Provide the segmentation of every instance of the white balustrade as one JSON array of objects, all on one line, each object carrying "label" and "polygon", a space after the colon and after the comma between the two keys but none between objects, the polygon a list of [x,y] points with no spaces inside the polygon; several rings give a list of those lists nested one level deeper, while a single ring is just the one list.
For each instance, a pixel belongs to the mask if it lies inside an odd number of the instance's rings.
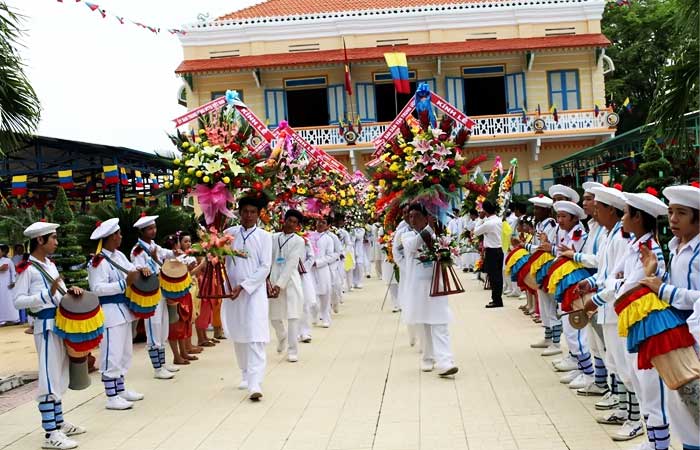
[{"label": "white balustrade", "polygon": [[[533,124],[538,117],[536,113],[532,113],[525,116],[518,114],[471,117],[475,124],[472,130],[472,136],[480,136],[498,138],[513,134],[534,133]],[[591,110],[558,113],[558,121],[555,121],[552,114],[543,114],[539,117],[545,122],[544,133],[552,131],[582,130],[608,128],[606,121],[607,111],[600,111],[597,117]],[[295,129],[299,134],[312,145],[317,146],[346,145],[345,139],[341,136],[338,127],[329,126],[309,127]],[[374,139],[381,135],[387,127],[389,123],[368,123],[362,125],[362,130],[357,140],[357,144],[369,144]]]}]

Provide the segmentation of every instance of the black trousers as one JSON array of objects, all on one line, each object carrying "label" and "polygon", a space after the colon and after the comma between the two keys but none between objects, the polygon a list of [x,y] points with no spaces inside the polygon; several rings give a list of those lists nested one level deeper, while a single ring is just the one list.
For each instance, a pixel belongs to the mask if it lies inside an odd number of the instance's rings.
[{"label": "black trousers", "polygon": [[501,247],[497,248],[486,248],[484,252],[484,262],[483,267],[489,278],[491,287],[491,296],[492,302],[499,305],[503,304],[502,300],[503,282],[503,263],[504,255]]}]

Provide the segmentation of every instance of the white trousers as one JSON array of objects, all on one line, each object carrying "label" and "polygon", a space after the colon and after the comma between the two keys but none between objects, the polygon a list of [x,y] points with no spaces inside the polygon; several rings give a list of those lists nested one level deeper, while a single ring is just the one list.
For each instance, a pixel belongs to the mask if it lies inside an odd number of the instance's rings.
[{"label": "white trousers", "polygon": [[261,386],[263,381],[266,363],[265,343],[260,342],[242,343],[234,342],[234,348],[237,362],[241,372],[242,379],[248,383],[248,392],[261,392]]},{"label": "white trousers", "polygon": [[331,323],[331,297],[330,293],[325,295],[318,295],[319,303],[319,310],[320,320],[329,324]]},{"label": "white trousers", "polygon": [[622,382],[628,391],[635,391],[631,383],[630,367],[628,367],[627,360],[625,356],[626,352],[626,340],[619,336],[617,323],[606,323],[602,325],[605,345],[605,356],[604,361],[609,373],[614,373]]},{"label": "white trousers", "polygon": [[552,328],[554,325],[558,325],[562,323],[561,319],[558,319],[556,315],[557,309],[557,304],[550,294],[538,289],[537,293],[540,311],[540,317],[541,317],[543,326]]},{"label": "white trousers", "polygon": [[605,358],[605,345],[602,334],[602,325],[595,323],[598,317],[593,316],[586,327],[587,331],[589,346],[593,355],[604,360]]},{"label": "white trousers", "polygon": [[393,308],[395,309],[399,309],[400,307],[398,296],[398,284],[390,284],[388,290],[389,288],[389,294],[391,298]]},{"label": "white trousers", "polygon": [[42,330],[42,334],[34,334],[34,339],[38,357],[38,378],[37,401],[61,401],[62,396],[68,388],[69,382],[69,360],[63,340],[50,329],[43,330],[47,321],[40,319],[36,319],[34,326]]},{"label": "white trousers", "polygon": [[574,355],[582,355],[590,352],[588,344],[588,335],[587,328],[579,329],[574,328],[570,323],[567,316],[564,316],[562,323],[562,328],[567,344],[568,350]]},{"label": "white trousers", "polygon": [[357,263],[355,268],[353,271],[353,287],[358,287],[362,286],[362,281],[364,277],[366,265],[363,263]]},{"label": "white trousers", "polygon": [[625,352],[627,363],[630,368],[631,378],[632,385],[639,401],[640,411],[643,415],[648,417],[646,422],[648,426],[656,427],[668,424],[668,412],[666,398],[664,394],[664,384],[655,368],[643,370],[638,369],[636,352],[632,354]]},{"label": "white trousers", "polygon": [[275,331],[279,343],[282,342],[286,336],[287,342],[287,350],[288,354],[298,356],[298,347],[299,325],[300,319],[290,319],[286,320],[272,320],[271,323]]},{"label": "white trousers", "polygon": [[427,363],[434,362],[437,370],[444,370],[454,366],[453,356],[451,350],[449,331],[447,324],[422,324],[423,339],[423,361]]},{"label": "white trousers", "polygon": [[347,291],[349,291],[353,286],[353,271],[352,269],[348,271],[343,272],[345,273],[345,286]]},{"label": "white trousers", "polygon": [[374,260],[375,266],[375,271],[377,275],[378,279],[382,277],[382,258],[378,257]]},{"label": "white trousers", "polygon": [[693,446],[700,448],[700,431],[695,423],[692,415],[688,409],[683,403],[677,391],[670,389],[664,385],[664,392],[667,403],[670,422],[670,429],[674,435],[678,437],[684,445],[690,448]]},{"label": "white trousers", "polygon": [[147,348],[165,348],[165,345],[168,339],[169,329],[169,319],[168,310],[165,299],[161,298],[152,317],[144,321],[147,337]]},{"label": "white trousers", "polygon": [[106,329],[100,344],[100,372],[105,378],[115,379],[126,375],[131,364],[133,347],[132,326],[131,322],[126,322]]}]

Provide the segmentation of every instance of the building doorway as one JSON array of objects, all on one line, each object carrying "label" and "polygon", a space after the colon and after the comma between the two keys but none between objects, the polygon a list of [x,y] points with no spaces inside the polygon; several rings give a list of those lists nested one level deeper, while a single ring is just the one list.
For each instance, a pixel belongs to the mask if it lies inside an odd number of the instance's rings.
[{"label": "building doorway", "polygon": [[470,116],[495,115],[507,113],[506,105],[505,82],[504,76],[490,76],[492,77],[474,78],[464,78],[465,102],[466,113]]},{"label": "building doorway", "polygon": [[411,94],[395,94],[395,89],[393,83],[389,83],[375,84],[375,93],[377,120],[379,122],[388,122],[393,120],[413,96],[416,89],[416,82],[411,80],[410,85]]},{"label": "building doorway", "polygon": [[290,90],[285,91],[286,97],[288,121],[290,126],[295,127],[324,126],[329,124],[328,99],[327,89],[325,88]]}]

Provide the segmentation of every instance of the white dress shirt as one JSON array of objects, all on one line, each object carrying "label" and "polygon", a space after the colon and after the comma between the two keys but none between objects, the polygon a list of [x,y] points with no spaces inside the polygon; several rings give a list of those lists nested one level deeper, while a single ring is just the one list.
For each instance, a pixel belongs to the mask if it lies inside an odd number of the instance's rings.
[{"label": "white dress shirt", "polygon": [[502,240],[501,236],[502,232],[502,223],[500,218],[495,214],[488,217],[480,224],[474,228],[474,234],[477,236],[484,236],[484,248],[502,248]]}]

